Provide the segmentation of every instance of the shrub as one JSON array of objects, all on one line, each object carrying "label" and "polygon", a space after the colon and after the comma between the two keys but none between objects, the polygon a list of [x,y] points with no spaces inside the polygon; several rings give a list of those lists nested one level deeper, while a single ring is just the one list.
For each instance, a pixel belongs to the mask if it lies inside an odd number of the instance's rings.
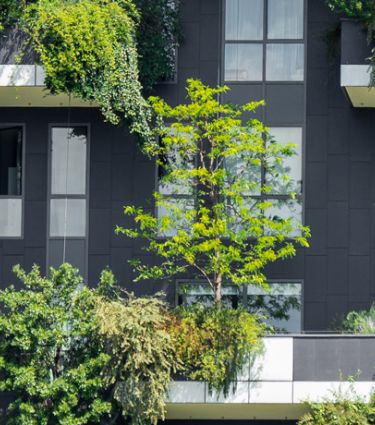
[{"label": "shrub", "polygon": [[176,309],[171,319],[170,328],[171,335],[175,340],[177,354],[185,374],[193,380],[208,381],[209,390],[223,391],[226,396],[229,392],[230,384],[236,381],[238,374],[249,359],[250,353],[257,353],[261,348],[260,336],[264,334],[264,325],[260,324],[257,317],[240,308],[234,309],[215,306],[208,308],[200,304],[189,307],[180,307]]},{"label": "shrub", "polygon": [[298,425],[366,425],[375,424],[375,397],[372,395],[369,402],[358,396],[351,385],[348,391],[344,391],[341,387],[337,392],[333,392],[331,397],[325,399],[319,403],[306,403],[311,411],[306,414],[299,420]]},{"label": "shrub", "polygon": [[341,330],[357,334],[375,334],[375,305],[372,305],[369,310],[355,311],[349,312],[339,327]]}]

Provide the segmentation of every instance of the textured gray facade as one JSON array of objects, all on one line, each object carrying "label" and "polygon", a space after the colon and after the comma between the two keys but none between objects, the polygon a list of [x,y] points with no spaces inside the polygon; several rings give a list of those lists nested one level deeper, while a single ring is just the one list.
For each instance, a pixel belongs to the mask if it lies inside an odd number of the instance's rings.
[{"label": "textured gray facade", "polygon": [[[340,86],[339,56],[332,66],[327,57],[327,46],[323,38],[324,34],[338,19],[326,7],[324,0],[307,0],[306,7],[305,47],[306,52],[305,81],[293,83],[232,84],[228,99],[234,102],[265,99],[267,104],[259,116],[270,126],[304,126],[304,169],[303,188],[305,224],[311,226],[312,236],[310,250],[300,250],[294,259],[269,266],[266,274],[271,279],[301,280],[304,284],[303,325],[305,330],[326,330],[334,320],[350,310],[370,307],[375,294],[375,144],[373,140],[375,111],[371,109],[353,109]],[[91,285],[96,284],[101,269],[110,266],[122,284],[137,293],[149,293],[162,289],[166,291],[171,302],[175,299],[174,287],[161,284],[132,284],[132,271],[126,260],[142,253],[140,244],[114,234],[115,225],[125,223],[121,207],[126,204],[135,204],[153,207],[149,201],[155,185],[155,165],[139,153],[135,139],[130,136],[125,128],[114,127],[104,123],[99,112],[89,108],[72,108],[70,123],[90,123],[90,191],[89,195],[88,280]],[[0,108],[0,123],[16,123],[25,125],[26,135],[24,238],[19,240],[0,240],[0,281],[3,286],[15,281],[10,270],[18,262],[28,269],[34,263],[40,264],[44,273],[46,265],[47,221],[47,172],[50,123],[68,124],[68,112],[67,108]],[[223,5],[221,0],[184,0],[182,10],[184,42],[178,52],[178,70],[177,83],[159,85],[157,93],[173,105],[185,101],[185,82],[187,77],[198,77],[211,86],[223,82],[222,69],[223,43]],[[11,63],[13,57],[1,49],[1,63]],[[67,260],[74,260],[77,256],[68,254]]]}]

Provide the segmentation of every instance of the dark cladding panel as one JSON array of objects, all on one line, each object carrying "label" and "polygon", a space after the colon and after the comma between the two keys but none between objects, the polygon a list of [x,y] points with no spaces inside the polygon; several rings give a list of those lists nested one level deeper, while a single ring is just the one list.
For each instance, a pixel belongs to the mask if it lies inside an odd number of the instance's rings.
[{"label": "dark cladding panel", "polygon": [[291,125],[304,125],[304,84],[267,84],[265,93],[266,107],[266,121],[268,126]]},{"label": "dark cladding panel", "polygon": [[[294,338],[293,347],[293,359],[294,381],[340,381],[340,375],[344,379],[350,376],[354,376],[357,381],[374,381],[375,338],[357,337],[343,337],[298,337]],[[362,371],[359,375],[357,371]]]}]

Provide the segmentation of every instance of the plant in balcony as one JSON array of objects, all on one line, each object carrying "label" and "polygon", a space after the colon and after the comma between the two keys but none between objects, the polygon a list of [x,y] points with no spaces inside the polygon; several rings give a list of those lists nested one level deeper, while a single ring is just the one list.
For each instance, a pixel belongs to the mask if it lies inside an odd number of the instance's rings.
[{"label": "plant in balcony", "polygon": [[308,408],[309,412],[300,418],[297,425],[369,425],[375,423],[375,396],[372,394],[369,401],[358,395],[354,388],[352,378],[349,381],[349,387],[346,391],[341,385],[337,391],[333,391],[330,397],[326,397],[320,402],[306,402]]},{"label": "plant in balcony", "polygon": [[345,318],[342,322],[339,327],[340,330],[351,333],[358,334],[372,335],[375,334],[375,305],[372,305],[369,310],[356,311],[352,311],[347,314]]},{"label": "plant in balcony", "polygon": [[0,0],[0,29],[16,25],[28,35],[31,44],[46,72],[46,84],[49,91],[55,94],[64,92],[94,103],[100,107],[106,120],[115,124],[124,119],[129,125],[131,130],[145,140],[150,136],[149,119],[149,108],[143,96],[142,83],[146,91],[150,91],[159,80],[171,78],[175,68],[174,53],[178,39],[178,14],[179,4],[178,0],[42,0]]},{"label": "plant in balcony", "polygon": [[[328,6],[333,11],[344,17],[351,18],[363,23],[364,26],[367,30],[367,36],[369,44],[372,44],[374,40],[375,22],[375,0],[326,0]],[[370,57],[365,59],[369,60],[371,70],[369,87],[375,87],[375,50],[373,47]]]},{"label": "plant in balcony", "polygon": [[[187,90],[189,103],[172,107],[159,98],[150,99],[156,118],[155,138],[144,146],[145,153],[156,159],[159,169],[159,188],[155,193],[156,214],[138,206],[126,206],[123,211],[134,220],[134,226],[118,227],[116,232],[131,238],[138,238],[145,242],[144,249],[149,253],[156,254],[160,261],[152,266],[136,258],[130,262],[137,273],[136,281],[162,279],[170,279],[176,276],[205,281],[212,290],[213,307],[205,311],[195,307],[177,312],[182,334],[194,329],[189,340],[193,347],[179,343],[179,351],[186,351],[181,357],[191,365],[190,376],[208,380],[211,388],[228,390],[228,380],[234,377],[244,360],[243,351],[256,346],[255,341],[262,332],[256,317],[239,309],[236,313],[222,305],[223,286],[227,284],[238,285],[249,284],[267,288],[264,268],[267,264],[295,256],[295,245],[308,247],[309,229],[301,225],[291,216],[282,218],[276,213],[276,208],[297,202],[293,182],[288,176],[282,161],[294,154],[294,144],[281,145],[272,138],[263,124],[251,116],[264,102],[252,102],[243,106],[235,106],[218,100],[228,91],[227,87],[210,88],[199,81],[190,79]],[[279,185],[283,187],[284,196],[275,200],[270,191]],[[204,354],[204,362],[195,362],[199,351]],[[267,183],[259,177],[267,172]],[[194,364],[201,370],[192,371]],[[215,330],[208,334],[211,325]]]},{"label": "plant in balcony", "polygon": [[242,308],[235,309],[227,308],[220,308],[216,306],[206,307],[199,303],[190,307],[178,307],[171,316],[169,327],[169,331],[174,341],[176,349],[176,354],[180,364],[180,370],[188,377],[193,380],[206,381],[210,392],[214,390],[218,392],[222,391],[227,397],[232,384],[234,391],[238,374],[249,359],[249,354],[255,355],[263,350],[260,337],[265,335],[265,326],[261,324],[257,316],[249,313]]}]

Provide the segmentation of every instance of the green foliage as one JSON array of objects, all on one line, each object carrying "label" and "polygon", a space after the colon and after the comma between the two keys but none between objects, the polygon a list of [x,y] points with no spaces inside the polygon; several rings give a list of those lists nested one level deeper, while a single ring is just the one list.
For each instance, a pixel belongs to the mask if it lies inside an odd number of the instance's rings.
[{"label": "green foliage", "polygon": [[361,311],[353,311],[349,312],[341,324],[340,329],[344,331],[356,334],[375,334],[375,305],[372,305],[368,311],[365,310]]},{"label": "green foliage", "polygon": [[299,420],[298,425],[366,425],[375,424],[375,397],[372,395],[369,403],[357,395],[351,386],[346,392],[341,387],[338,392],[333,392],[332,397],[326,399],[319,403],[307,403],[310,412],[306,414]]},{"label": "green foliage", "polygon": [[142,96],[138,73],[137,53],[135,39],[135,27],[138,16],[135,8],[130,0],[81,0],[77,1],[57,0],[42,0],[29,6],[23,17],[24,27],[31,38],[33,47],[38,54],[46,72],[46,86],[53,93],[68,93],[99,105],[106,119],[113,123],[117,123],[124,117],[130,124],[130,130],[145,139],[149,136],[149,121],[148,107]]},{"label": "green foliage", "polygon": [[226,396],[229,392],[231,383],[236,382],[238,374],[249,359],[249,355],[260,351],[262,346],[259,338],[264,334],[265,327],[260,323],[255,315],[249,313],[242,309],[222,308],[215,306],[208,308],[200,304],[185,308],[181,307],[176,309],[170,323],[170,333],[175,340],[177,355],[182,365],[184,373],[193,380],[208,381],[209,390],[223,391]]},{"label": "green foliage", "polygon": [[176,48],[181,38],[179,20],[179,0],[134,0],[140,14],[140,22],[137,28],[136,39],[137,37],[137,48],[139,55],[139,70],[140,78],[143,88],[148,92],[152,91],[156,83],[167,80],[173,80],[176,72]]},{"label": "green foliage", "polygon": [[20,290],[10,287],[0,293],[2,308],[0,315],[0,390],[13,393],[15,399],[8,408],[6,423],[10,425],[56,425],[113,424],[121,414],[128,419],[130,424],[149,425],[164,417],[164,402],[171,372],[176,368],[174,345],[166,332],[167,320],[164,303],[157,299],[123,298],[112,273],[106,269],[102,274],[100,283],[95,291],[84,286],[77,270],[64,263],[59,270],[52,269],[50,279],[42,277],[36,265],[28,275],[17,266],[15,270],[24,287]]},{"label": "green foliage", "polygon": [[97,349],[98,341],[95,337],[96,324],[92,314],[94,306],[91,292],[87,289],[79,290],[82,282],[77,270],[64,264],[59,270],[52,270],[50,279],[42,277],[36,265],[28,275],[18,267],[14,268],[16,274],[23,284],[21,291],[11,287],[1,292],[0,299],[2,306],[0,317],[0,370],[1,376],[0,391],[11,391],[15,398],[9,407],[7,424],[22,425],[60,424],[69,425],[94,424],[111,415],[112,403],[106,400],[101,370],[109,362],[109,356]]},{"label": "green foliage", "polygon": [[105,340],[107,353],[110,355],[111,361],[106,372],[109,382],[115,383],[114,397],[121,405],[124,417],[128,418],[132,424],[140,425],[152,423],[156,425],[159,419],[164,419],[165,413],[165,400],[172,372],[176,371],[177,365],[173,342],[166,328],[166,305],[161,301],[155,298],[130,298],[110,301],[103,299],[98,303],[97,314],[100,320],[100,335]]},{"label": "green foliage", "polygon": [[148,105],[142,96],[142,84],[146,91],[151,91],[158,81],[172,79],[175,69],[175,49],[179,40],[179,0],[0,0],[0,30],[17,25],[29,35],[32,46],[39,56],[41,64],[45,67],[47,88],[54,94],[64,92],[94,103],[100,107],[106,120],[115,124],[124,119],[130,124],[130,130],[146,140],[150,135],[149,122],[150,118]]},{"label": "green foliage", "polygon": [[362,19],[368,22],[373,21],[374,8],[374,4],[373,0],[327,0],[327,3],[330,9],[335,12],[350,18]]},{"label": "green foliage", "polygon": [[[253,118],[243,123],[243,113],[252,114],[263,102],[254,102],[241,106],[220,103],[218,97],[227,91],[227,87],[210,88],[197,80],[188,80],[187,92],[190,103],[172,108],[159,98],[151,98],[151,103],[158,118],[156,136],[145,145],[145,150],[150,156],[155,157],[163,174],[159,189],[155,194],[155,201],[158,208],[168,213],[158,217],[142,208],[131,206],[125,207],[125,214],[134,218],[134,226],[130,228],[117,227],[117,232],[132,238],[143,238],[146,242],[146,250],[156,254],[162,259],[158,265],[150,266],[135,260],[133,264],[138,273],[137,280],[146,279],[168,278],[179,273],[188,273],[208,282],[215,294],[215,301],[220,303],[222,283],[265,285],[264,267],[269,263],[295,255],[295,245],[308,246],[309,229],[298,224],[293,217],[281,218],[270,209],[284,203],[267,196],[271,193],[271,185],[257,180],[262,165],[273,184],[279,183],[283,193],[287,193],[285,203],[291,202],[295,196],[293,183],[289,178],[283,166],[283,159],[294,154],[294,145],[281,145],[271,138],[265,126],[258,120]],[[163,195],[163,188],[172,189],[176,197]],[[162,143],[154,142],[158,137]]]}]

